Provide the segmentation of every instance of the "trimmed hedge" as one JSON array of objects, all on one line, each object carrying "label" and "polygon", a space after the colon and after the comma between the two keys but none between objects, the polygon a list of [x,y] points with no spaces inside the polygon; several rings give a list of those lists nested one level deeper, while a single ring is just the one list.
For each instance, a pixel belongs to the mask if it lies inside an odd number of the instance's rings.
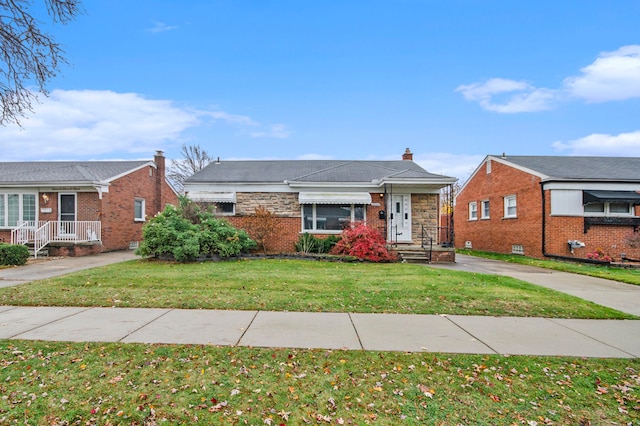
[{"label": "trimmed hedge", "polygon": [[27,246],[23,245],[13,244],[8,244],[0,243],[0,265],[24,265],[27,261],[29,257],[29,252]]}]

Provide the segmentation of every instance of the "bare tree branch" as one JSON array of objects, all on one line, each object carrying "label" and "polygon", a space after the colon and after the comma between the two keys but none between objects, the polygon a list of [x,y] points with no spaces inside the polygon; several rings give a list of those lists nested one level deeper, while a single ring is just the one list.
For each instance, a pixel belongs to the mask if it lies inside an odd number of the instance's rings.
[{"label": "bare tree branch", "polygon": [[172,160],[169,169],[167,176],[177,190],[182,191],[184,181],[191,176],[205,167],[213,161],[213,158],[202,148],[198,145],[181,145],[181,152],[182,159]]},{"label": "bare tree branch", "polygon": [[[37,93],[48,95],[46,84],[57,75],[60,64],[66,62],[62,48],[55,40],[40,27],[41,23],[31,14],[29,8],[32,4],[32,0],[0,0],[0,126],[12,122],[18,124],[27,111],[32,111],[32,103],[37,100]],[[80,0],[44,0],[50,17],[53,22],[66,24],[82,12]],[[28,88],[32,85],[36,87],[38,92],[33,92]]]}]

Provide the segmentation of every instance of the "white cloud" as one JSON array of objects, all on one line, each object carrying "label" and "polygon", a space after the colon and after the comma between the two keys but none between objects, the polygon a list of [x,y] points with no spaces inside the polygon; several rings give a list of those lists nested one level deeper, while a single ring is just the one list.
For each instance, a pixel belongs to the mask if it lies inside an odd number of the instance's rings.
[{"label": "white cloud", "polygon": [[250,132],[249,135],[254,138],[266,138],[285,139],[289,137],[292,132],[288,129],[286,125],[282,124],[274,124],[269,126],[269,128],[265,131],[258,131]]},{"label": "white cloud", "polygon": [[532,112],[553,109],[560,101],[571,98],[581,99],[587,102],[600,102],[629,99],[640,97],[640,45],[628,45],[611,52],[604,52],[591,64],[581,69],[582,75],[566,77],[560,89],[538,88],[526,82],[499,78],[495,78],[482,82],[458,86],[455,91],[460,92],[467,100],[477,102],[485,110],[502,113],[509,113]]},{"label": "white cloud", "polygon": [[199,115],[206,116],[210,117],[216,120],[221,120],[229,124],[239,125],[244,126],[258,126],[259,124],[249,117],[244,115],[232,114],[222,111],[207,111],[201,110],[197,111]]},{"label": "white cloud", "polygon": [[153,34],[155,34],[159,33],[173,30],[179,28],[176,26],[171,26],[166,24],[162,22],[154,21],[152,21],[154,25],[152,28],[147,29],[147,31]]},{"label": "white cloud", "polygon": [[484,155],[459,155],[441,152],[432,152],[430,153],[422,153],[414,154],[414,161],[430,173],[440,174],[451,177],[456,177],[460,182],[464,182],[471,174],[484,158]]},{"label": "white cloud", "polygon": [[[139,94],[92,90],[73,91],[53,90],[49,97],[34,105],[34,112],[21,122],[23,126],[5,126],[0,133],[0,144],[3,161],[87,158],[93,158],[114,152],[141,153],[148,154],[169,144],[173,145],[184,142],[186,131],[205,125],[211,120],[242,128],[264,127],[249,117],[217,110],[198,110],[179,107],[169,100],[156,100],[148,99]],[[290,133],[283,124],[268,126],[268,132],[278,137],[286,137]]]},{"label": "white cloud", "polygon": [[582,138],[565,142],[560,141],[553,143],[553,147],[559,151],[568,151],[570,155],[576,155],[613,156],[633,156],[640,157],[640,130],[627,133],[621,133],[617,135],[601,134],[592,134]]},{"label": "white cloud", "polygon": [[[461,85],[454,90],[461,92],[466,99],[472,101],[477,101],[483,109],[496,112],[505,113],[533,112],[551,109],[558,97],[558,93],[552,90],[541,88],[537,88],[526,82],[498,78],[494,78],[482,83],[475,83],[468,85]],[[497,95],[507,96],[506,100],[500,102],[494,101]]]},{"label": "white cloud", "polygon": [[564,85],[572,96],[583,99],[588,102],[602,102],[616,100],[622,100],[640,97],[640,45],[629,45],[612,52],[604,52],[591,64],[581,69],[582,75],[568,78],[564,80]]}]

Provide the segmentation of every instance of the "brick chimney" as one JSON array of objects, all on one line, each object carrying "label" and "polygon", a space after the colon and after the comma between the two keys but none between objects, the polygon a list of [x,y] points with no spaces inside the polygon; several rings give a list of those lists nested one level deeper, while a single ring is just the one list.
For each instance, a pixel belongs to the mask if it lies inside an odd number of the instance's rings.
[{"label": "brick chimney", "polygon": [[165,175],[165,158],[162,150],[157,150],[154,156],[154,162],[157,167],[155,183],[155,203],[154,207],[156,212],[161,212],[163,205],[163,194]]},{"label": "brick chimney", "polygon": [[406,149],[402,156],[402,160],[412,161],[413,159],[413,152],[412,154],[409,148],[406,148]]}]

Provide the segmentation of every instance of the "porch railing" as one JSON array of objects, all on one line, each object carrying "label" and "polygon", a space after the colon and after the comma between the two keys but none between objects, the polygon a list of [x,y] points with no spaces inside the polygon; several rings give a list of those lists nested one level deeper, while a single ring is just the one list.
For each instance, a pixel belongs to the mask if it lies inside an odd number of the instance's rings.
[{"label": "porch railing", "polygon": [[434,245],[439,245],[445,247],[453,247],[453,228],[446,226],[430,226],[422,225],[421,230],[421,246],[425,249]]},{"label": "porch railing", "polygon": [[75,243],[84,242],[101,241],[101,221],[24,221],[11,232],[11,242],[14,244],[34,244],[34,257],[37,257],[37,253],[44,247],[51,242],[68,242]]}]

